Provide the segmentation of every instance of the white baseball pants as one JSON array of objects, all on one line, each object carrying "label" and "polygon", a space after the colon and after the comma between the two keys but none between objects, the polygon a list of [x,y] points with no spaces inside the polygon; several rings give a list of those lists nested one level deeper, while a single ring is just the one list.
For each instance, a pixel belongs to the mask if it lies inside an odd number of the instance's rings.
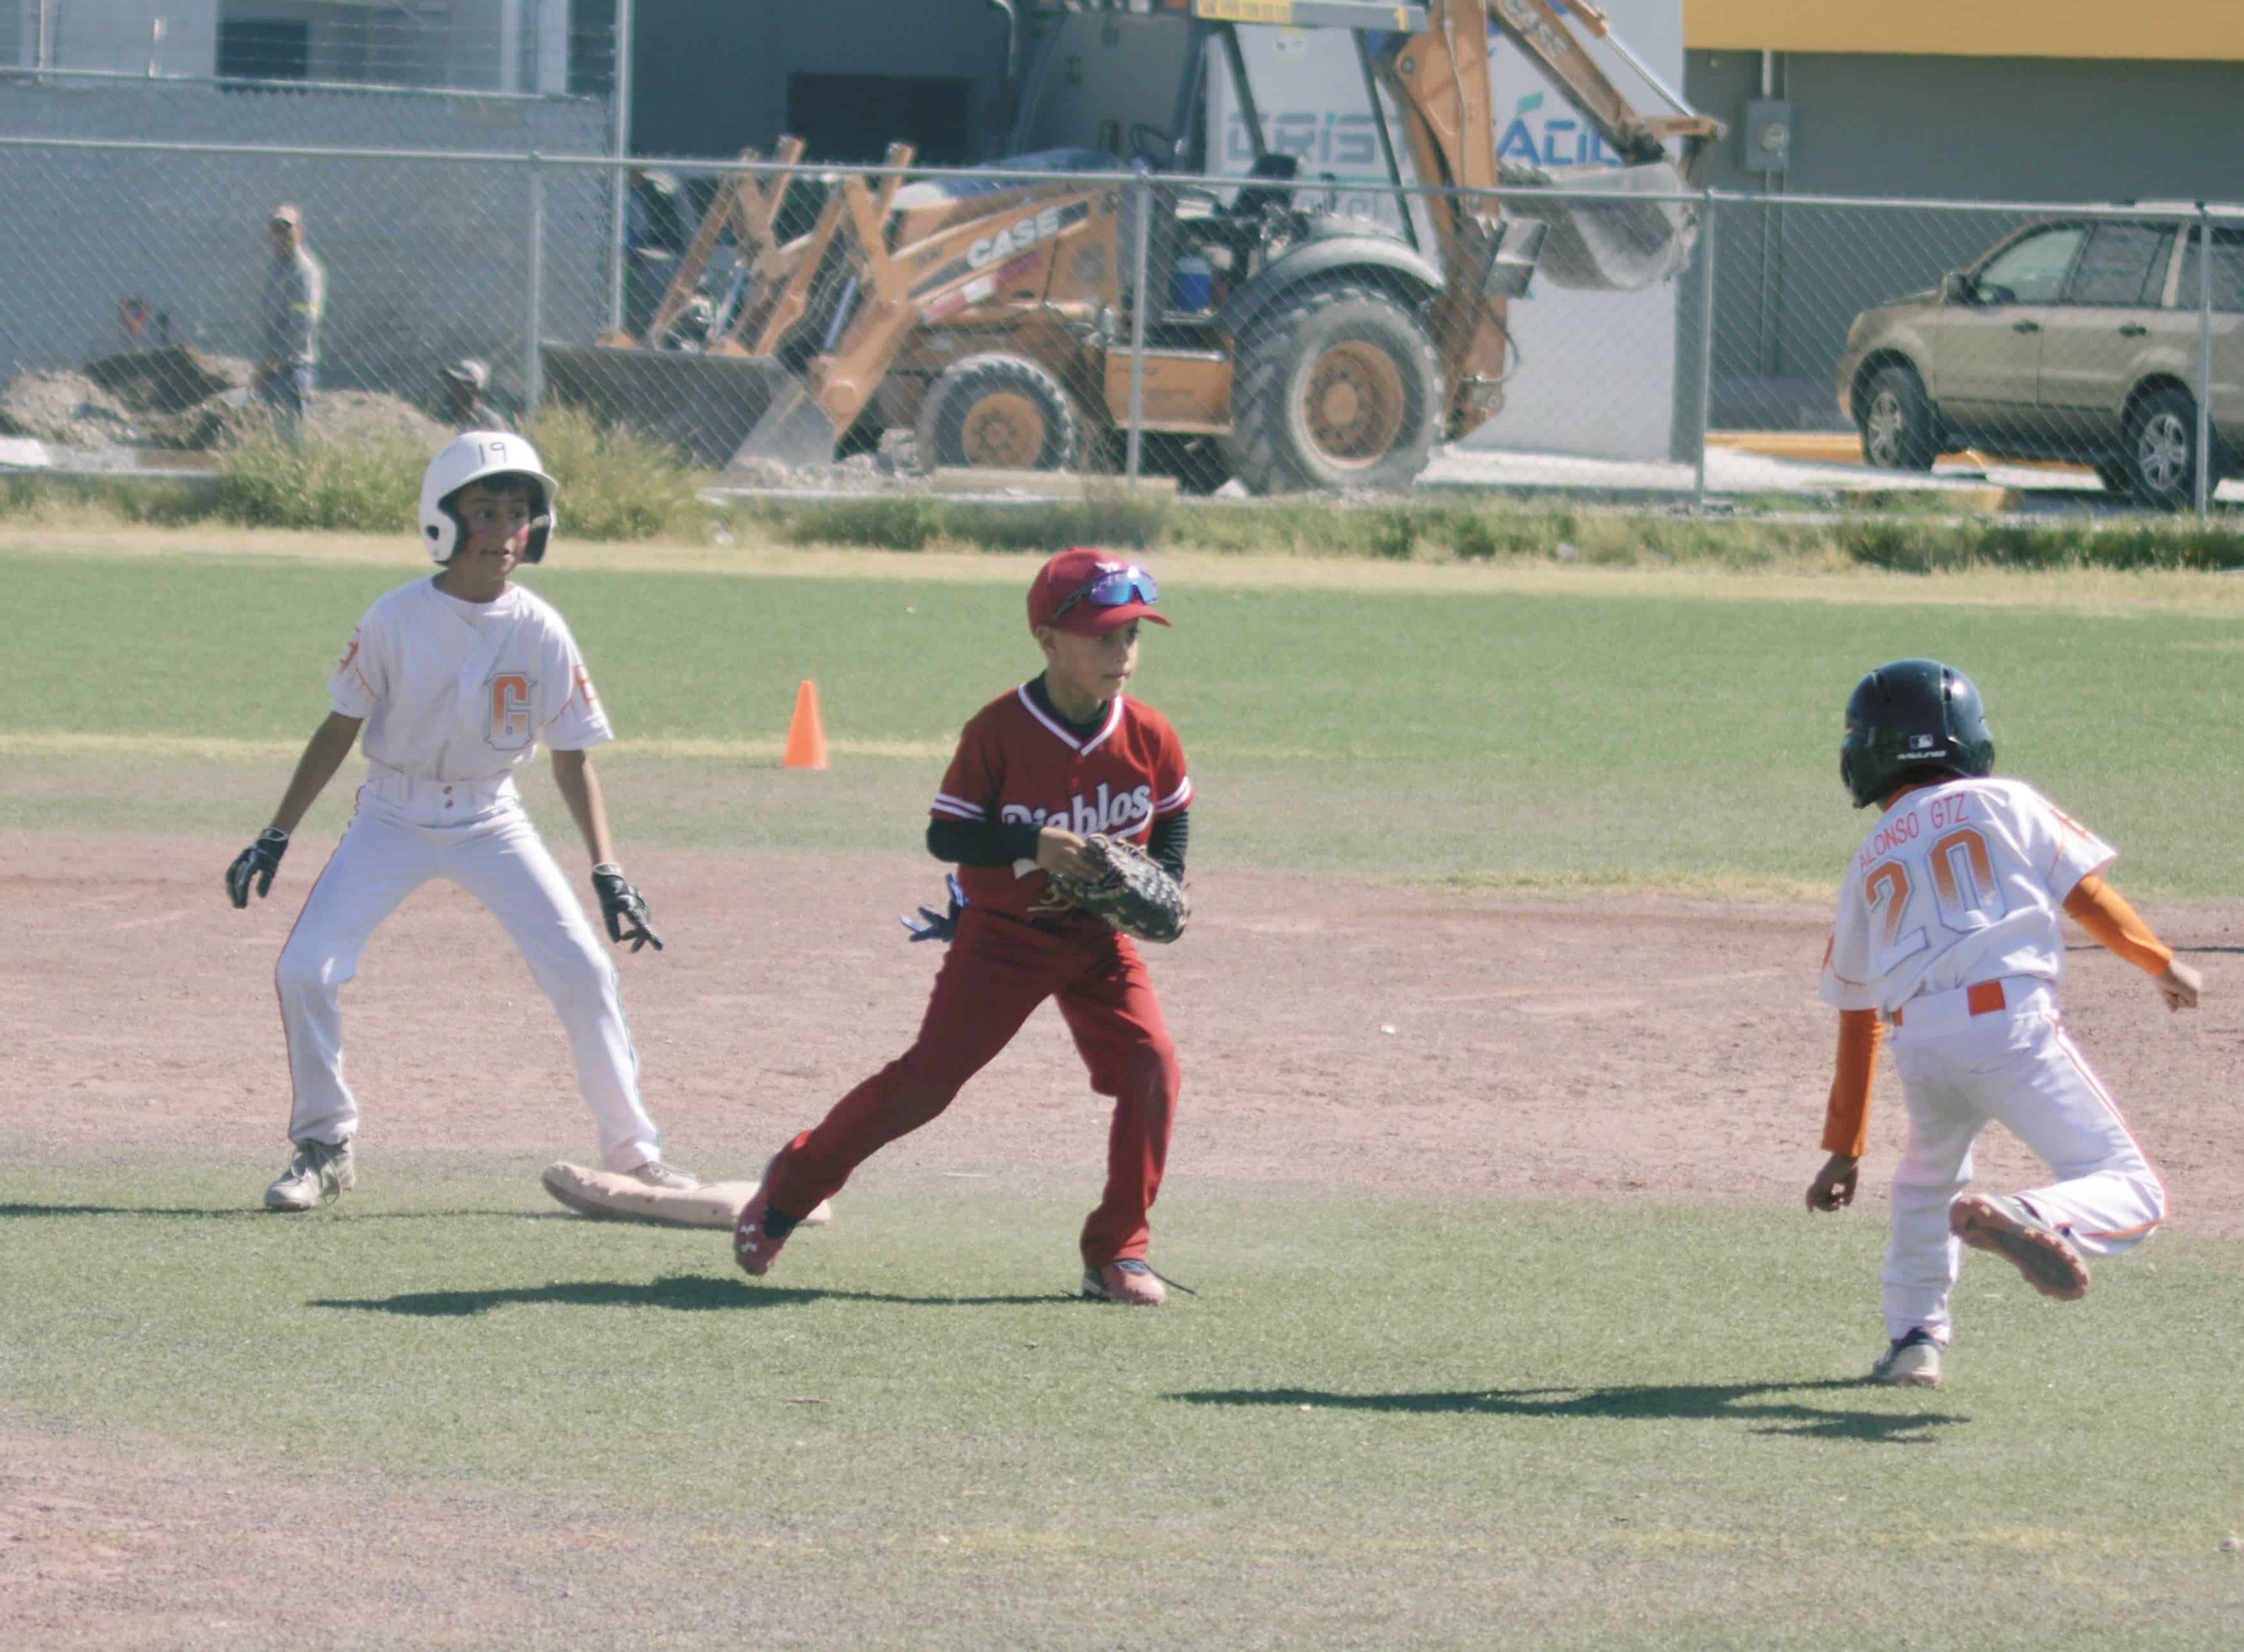
[{"label": "white baseball pants", "polygon": [[409,893],[432,878],[446,878],[477,898],[505,927],[568,1030],[581,1091],[595,1116],[603,1162],[610,1170],[626,1171],[659,1156],[659,1133],[640,1102],[637,1058],[622,1006],[614,962],[525,812],[510,797],[459,825],[418,825],[381,799],[362,791],[357,813],[314,887],[279,958],[275,971],[294,1089],[290,1138],[340,1143],[357,1131],[358,1106],[343,1077],[340,988],[355,975],[363,948],[377,927]]},{"label": "white baseball pants", "polygon": [[2054,1181],[2016,1194],[2085,1256],[2111,1256],[2132,1249],[2166,1218],[2164,1187],[2113,1101],[2065,1029],[2049,984],[2016,976],[2004,981],[2008,1008],[1974,1017],[1964,1012],[1963,990],[1910,1000],[1891,1044],[1909,1113],[1909,1138],[1894,1179],[1892,1231],[1882,1275],[1888,1335],[1895,1339],[1922,1325],[1945,1341],[1950,1329],[1949,1296],[1959,1273],[1964,1246],[1949,1231],[1949,1208],[1971,1179],[1973,1143],[1990,1120],[2002,1123],[2051,1167]]}]

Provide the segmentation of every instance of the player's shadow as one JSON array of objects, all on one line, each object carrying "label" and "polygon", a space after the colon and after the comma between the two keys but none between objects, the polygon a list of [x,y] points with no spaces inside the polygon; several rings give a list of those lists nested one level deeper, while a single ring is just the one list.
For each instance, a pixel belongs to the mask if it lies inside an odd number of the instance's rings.
[{"label": "player's shadow", "polygon": [[1369,1410],[1379,1412],[1637,1420],[1747,1421],[1756,1425],[1750,1432],[1893,1444],[1930,1443],[1933,1428],[1970,1419],[1943,1413],[1837,1409],[1772,1397],[1817,1392],[1860,1390],[1867,1385],[1855,1379],[1804,1382],[1489,1390],[1354,1394],[1302,1389],[1185,1391],[1165,1396],[1186,1404]]},{"label": "player's shadow", "polygon": [[551,1304],[584,1307],[650,1307],[691,1312],[804,1305],[828,1298],[915,1306],[999,1306],[1044,1305],[1062,1298],[1053,1294],[1004,1296],[912,1296],[880,1292],[771,1286],[707,1275],[672,1275],[645,1282],[569,1281],[533,1287],[406,1292],[379,1298],[311,1298],[307,1306],[431,1318],[470,1318],[511,1305]]},{"label": "player's shadow", "polygon": [[[298,1224],[317,1217],[321,1212],[275,1212],[254,1206],[185,1207],[116,1206],[93,1204],[53,1204],[18,1202],[0,1204],[0,1220],[103,1217],[192,1218]],[[348,1214],[348,1221],[412,1221],[469,1217],[533,1220],[567,1219],[568,1212],[459,1209],[385,1211],[352,1208]]]}]

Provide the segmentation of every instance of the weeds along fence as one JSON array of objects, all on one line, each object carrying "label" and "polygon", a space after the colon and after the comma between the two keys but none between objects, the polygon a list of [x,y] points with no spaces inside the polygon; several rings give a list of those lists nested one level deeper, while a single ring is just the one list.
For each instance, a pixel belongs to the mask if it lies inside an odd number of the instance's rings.
[{"label": "weeds along fence", "polygon": [[347,397],[389,399],[436,423],[452,416],[447,369],[480,363],[485,406],[520,421],[564,404],[671,450],[714,483],[767,491],[913,494],[1018,486],[1017,471],[1165,481],[1183,492],[1363,494],[1459,487],[1674,500],[1952,485],[2010,459],[2038,490],[2207,511],[2243,452],[2244,214],[2197,207],[2108,207],[1516,188],[1487,198],[1349,180],[1154,175],[1074,152],[1041,166],[943,171],[760,162],[621,164],[598,155],[0,138],[0,212],[19,231],[0,247],[0,421],[67,466],[84,449],[188,444],[227,421],[165,422],[129,399],[43,423],[39,390],[115,357],[197,350],[213,400],[253,402],[270,206],[295,203],[328,277],[313,428]]}]

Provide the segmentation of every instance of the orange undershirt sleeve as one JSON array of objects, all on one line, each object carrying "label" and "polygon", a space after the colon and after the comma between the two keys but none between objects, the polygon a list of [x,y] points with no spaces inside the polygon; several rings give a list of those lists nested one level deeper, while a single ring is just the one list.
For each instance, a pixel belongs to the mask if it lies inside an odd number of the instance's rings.
[{"label": "orange undershirt sleeve", "polygon": [[2162,974],[2173,963],[2173,953],[2153,932],[2127,900],[2099,877],[2092,874],[2081,880],[2064,901],[2065,910],[2096,942],[2153,976]]},{"label": "orange undershirt sleeve", "polygon": [[1860,1158],[1865,1152],[1876,1055],[1884,1027],[1873,1009],[1841,1010],[1835,1076],[1829,1095],[1822,1144],[1824,1150]]}]

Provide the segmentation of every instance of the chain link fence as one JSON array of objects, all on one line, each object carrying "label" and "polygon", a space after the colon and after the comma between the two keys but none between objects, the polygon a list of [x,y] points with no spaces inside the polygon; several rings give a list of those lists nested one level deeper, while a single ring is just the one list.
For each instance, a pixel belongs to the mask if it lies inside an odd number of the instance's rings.
[{"label": "chain link fence", "polygon": [[193,347],[237,405],[260,352],[265,212],[296,202],[328,277],[313,426],[355,395],[449,419],[462,361],[481,364],[485,410],[517,419],[563,402],[661,441],[719,485],[764,489],[1005,491],[1038,471],[1096,483],[1150,476],[1189,492],[1260,495],[1487,487],[1673,500],[2001,480],[2044,499],[2204,509],[2244,449],[2244,211],[1819,199],[1519,185],[1487,197],[1298,177],[1280,159],[1246,179],[1151,174],[1082,151],[965,171],[819,166],[789,148],[768,159],[642,170],[598,157],[598,106],[551,129],[567,152],[390,152],[362,148],[0,138],[0,209],[21,232],[0,250],[0,420],[65,464],[91,445],[125,449],[224,431],[211,409],[157,434],[121,413],[42,426],[27,384],[132,374],[105,361]]}]

